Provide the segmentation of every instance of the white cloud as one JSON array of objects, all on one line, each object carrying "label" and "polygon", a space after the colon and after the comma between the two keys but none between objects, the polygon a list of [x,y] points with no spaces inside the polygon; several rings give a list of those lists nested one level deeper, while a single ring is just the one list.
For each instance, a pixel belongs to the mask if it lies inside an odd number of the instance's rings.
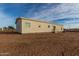
[{"label": "white cloud", "polygon": [[[34,18],[34,19],[47,19],[47,21],[52,21],[53,20],[65,19],[65,21],[64,20],[62,20],[65,24],[62,24],[65,25],[67,27],[67,25],[66,24],[69,24],[70,25],[70,27],[73,27],[74,26],[74,27],[78,27],[79,28],[79,24],[78,23],[79,22],[79,19],[76,19],[76,18],[79,18],[79,4],[78,3],[71,3],[69,4],[69,3],[63,3],[63,4],[59,4],[59,5],[57,5],[57,7],[53,8],[53,5],[51,6],[51,4],[49,4],[49,6],[50,8],[45,9],[39,12],[36,12],[32,18]],[[71,20],[69,20],[68,19],[66,20],[65,18],[71,18]],[[74,20],[72,20],[74,18]],[[47,6],[48,7],[48,6]],[[73,24],[74,23],[74,24]],[[77,23],[77,24],[76,24]],[[72,25],[72,26],[71,26]]]},{"label": "white cloud", "polygon": [[[65,18],[69,18],[73,17],[71,18],[78,17],[79,19],[79,4],[61,4],[59,5],[55,8],[54,9],[52,4],[52,7],[50,3],[50,8],[42,10],[43,11],[37,12],[36,12],[34,16],[31,18],[38,18],[36,19],[41,18],[41,20],[44,16],[45,17],[50,20],[53,20]],[[47,5],[47,7],[48,7],[48,6]]]}]

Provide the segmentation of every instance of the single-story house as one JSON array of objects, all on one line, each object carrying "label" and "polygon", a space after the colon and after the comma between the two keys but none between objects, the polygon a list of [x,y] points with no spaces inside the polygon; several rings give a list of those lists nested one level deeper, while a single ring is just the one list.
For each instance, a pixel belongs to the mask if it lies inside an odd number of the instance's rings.
[{"label": "single-story house", "polygon": [[16,31],[19,33],[23,33],[21,34],[28,33],[35,33],[48,32],[62,32],[64,30],[64,26],[59,24],[54,23],[56,24],[50,22],[42,21],[34,20],[26,18],[17,18],[16,21]]}]

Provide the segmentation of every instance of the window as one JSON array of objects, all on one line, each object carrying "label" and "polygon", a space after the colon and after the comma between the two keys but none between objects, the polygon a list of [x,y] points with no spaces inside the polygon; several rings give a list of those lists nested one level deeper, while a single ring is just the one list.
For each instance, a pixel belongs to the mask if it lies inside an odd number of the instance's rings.
[{"label": "window", "polygon": [[38,27],[40,28],[42,26],[39,25]]},{"label": "window", "polygon": [[30,23],[25,23],[26,28],[27,27],[30,27]]},{"label": "window", "polygon": [[50,25],[48,25],[48,28],[50,28]]}]

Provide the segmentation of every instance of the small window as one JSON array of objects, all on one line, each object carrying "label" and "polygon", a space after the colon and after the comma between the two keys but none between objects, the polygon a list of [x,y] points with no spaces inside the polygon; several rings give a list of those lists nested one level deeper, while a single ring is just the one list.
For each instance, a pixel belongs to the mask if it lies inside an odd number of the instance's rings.
[{"label": "small window", "polygon": [[48,28],[50,28],[50,25],[48,25]]},{"label": "small window", "polygon": [[39,25],[38,27],[40,28],[42,26]]},{"label": "small window", "polygon": [[30,27],[30,23],[25,23],[26,28],[27,27]]}]

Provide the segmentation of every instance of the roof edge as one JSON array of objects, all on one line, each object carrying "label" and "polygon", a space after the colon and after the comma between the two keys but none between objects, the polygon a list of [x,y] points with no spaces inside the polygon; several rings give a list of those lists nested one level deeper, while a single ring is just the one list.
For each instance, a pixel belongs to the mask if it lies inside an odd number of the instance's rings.
[{"label": "roof edge", "polygon": [[63,26],[63,25],[55,23],[53,23],[45,21],[40,21],[42,20],[38,21],[40,20],[36,20],[29,18],[19,17],[18,19],[17,17],[15,24],[16,24],[18,20],[24,20],[22,19],[26,20],[27,19],[31,21],[41,22],[46,23],[58,25]]}]

